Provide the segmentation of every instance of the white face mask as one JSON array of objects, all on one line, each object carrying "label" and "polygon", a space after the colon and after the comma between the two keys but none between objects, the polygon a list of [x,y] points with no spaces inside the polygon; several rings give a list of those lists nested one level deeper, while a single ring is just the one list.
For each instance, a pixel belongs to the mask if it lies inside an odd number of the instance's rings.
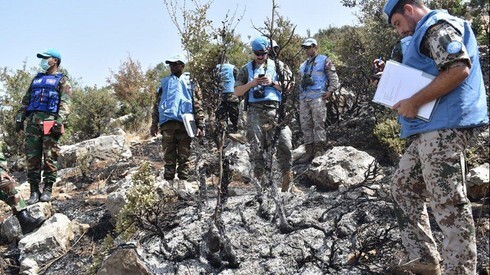
[{"label": "white face mask", "polygon": [[42,59],[40,63],[40,66],[42,70],[46,71],[51,67],[48,62],[49,59]]}]

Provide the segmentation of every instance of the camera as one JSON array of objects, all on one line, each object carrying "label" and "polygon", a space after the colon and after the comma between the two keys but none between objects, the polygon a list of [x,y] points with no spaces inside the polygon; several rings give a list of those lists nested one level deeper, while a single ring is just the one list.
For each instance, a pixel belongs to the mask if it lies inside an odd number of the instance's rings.
[{"label": "camera", "polygon": [[265,96],[265,92],[262,86],[258,86],[253,92],[253,97],[257,99],[262,98],[266,97]]},{"label": "camera", "polygon": [[302,79],[301,84],[304,87],[306,87],[314,84],[314,82],[312,78],[311,79],[311,75],[307,74],[305,74]]}]

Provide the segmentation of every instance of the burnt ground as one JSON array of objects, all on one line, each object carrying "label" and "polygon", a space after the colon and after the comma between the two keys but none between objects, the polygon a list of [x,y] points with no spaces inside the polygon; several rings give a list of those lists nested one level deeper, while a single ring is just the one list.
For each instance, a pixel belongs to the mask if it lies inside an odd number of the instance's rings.
[{"label": "burnt ground", "polygon": [[[101,261],[101,255],[115,248],[107,240],[117,237],[104,204],[106,196],[105,190],[113,190],[117,188],[116,183],[127,175],[128,168],[137,166],[142,161],[147,161],[151,163],[156,175],[162,167],[160,144],[154,141],[138,144],[133,144],[131,148],[134,158],[129,162],[122,162],[111,165],[99,164],[91,168],[91,172],[84,175],[74,176],[68,179],[77,186],[76,191],[67,192],[71,197],[67,199],[53,201],[53,206],[56,212],[63,213],[71,220],[75,219],[82,223],[90,224],[90,230],[82,236],[78,236],[72,243],[70,249],[63,255],[44,266],[42,272],[44,274],[96,274],[95,264]],[[487,274],[485,270],[489,265],[489,248],[490,208],[488,200],[480,202],[475,202],[473,210],[477,227],[479,270],[480,274]],[[14,244],[9,244],[5,239],[0,239],[0,274],[19,274],[18,259],[19,253]],[[371,258],[367,255],[359,255],[359,257],[354,257],[351,264],[358,265],[357,272],[352,274],[380,274],[371,272],[366,267],[370,262],[376,264],[384,264],[379,255]],[[233,189],[236,194],[249,194],[255,190],[249,183],[232,182]],[[441,231],[432,219],[432,228],[439,245],[442,238]],[[384,209],[379,215],[386,218],[391,224],[394,220],[390,209]],[[306,189],[310,187],[309,182],[299,182],[299,188]],[[399,240],[395,240],[389,245],[398,250],[400,246]],[[386,245],[386,243],[372,241],[369,245],[374,247]],[[208,186],[208,196],[215,197],[213,186]],[[312,205],[327,202],[313,200],[308,202]],[[353,207],[348,205],[340,206],[348,208]],[[380,247],[380,251],[389,249]],[[220,269],[216,269],[214,273],[218,273]],[[400,252],[392,251],[393,255]]]}]

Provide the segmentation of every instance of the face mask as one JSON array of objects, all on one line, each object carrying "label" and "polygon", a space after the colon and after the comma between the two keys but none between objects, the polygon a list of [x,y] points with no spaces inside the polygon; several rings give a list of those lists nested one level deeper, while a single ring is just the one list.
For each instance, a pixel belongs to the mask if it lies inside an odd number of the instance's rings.
[{"label": "face mask", "polygon": [[45,71],[46,71],[51,67],[48,62],[48,59],[42,59],[40,63],[40,67]]}]

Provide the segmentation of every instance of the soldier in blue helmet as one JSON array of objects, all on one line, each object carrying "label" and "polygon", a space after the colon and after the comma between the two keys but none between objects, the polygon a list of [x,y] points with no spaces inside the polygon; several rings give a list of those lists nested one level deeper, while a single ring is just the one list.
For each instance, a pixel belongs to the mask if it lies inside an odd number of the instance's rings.
[{"label": "soldier in blue helmet", "polygon": [[[241,68],[236,79],[234,93],[238,96],[244,96],[247,103],[247,139],[250,145],[250,154],[254,169],[254,175],[259,181],[263,178],[265,170],[265,163],[264,152],[270,149],[273,132],[273,126],[277,124],[277,112],[282,100],[282,92],[283,87],[288,87],[292,80],[292,74],[284,63],[274,61],[269,58],[270,46],[270,38],[261,36],[254,39],[251,44],[253,52],[254,59]],[[282,175],[281,192],[299,192],[300,190],[293,185],[291,169],[292,161],[292,133],[289,126],[285,125],[281,127],[279,139],[277,143],[277,157],[278,165]],[[280,81],[280,74],[285,78],[282,84]]]},{"label": "soldier in blue helmet", "polygon": [[[469,23],[453,16],[442,10],[431,10],[424,5],[422,0],[388,0],[383,9],[389,21],[401,36],[410,38],[403,47],[402,63],[436,76],[430,84],[409,98],[402,100],[394,105],[393,109],[398,112],[402,138],[411,138],[413,141],[400,160],[399,167],[393,177],[391,188],[403,243],[409,255],[410,261],[404,267],[417,274],[441,274],[443,269],[443,274],[476,274],[477,255],[475,231],[470,202],[467,197],[465,183],[465,149],[468,135],[474,128],[488,124],[487,102],[478,53],[477,41]],[[438,224],[445,236],[441,258],[432,234],[428,217],[426,201],[428,201]],[[420,106],[435,99],[439,100],[429,121],[416,118]]]}]

